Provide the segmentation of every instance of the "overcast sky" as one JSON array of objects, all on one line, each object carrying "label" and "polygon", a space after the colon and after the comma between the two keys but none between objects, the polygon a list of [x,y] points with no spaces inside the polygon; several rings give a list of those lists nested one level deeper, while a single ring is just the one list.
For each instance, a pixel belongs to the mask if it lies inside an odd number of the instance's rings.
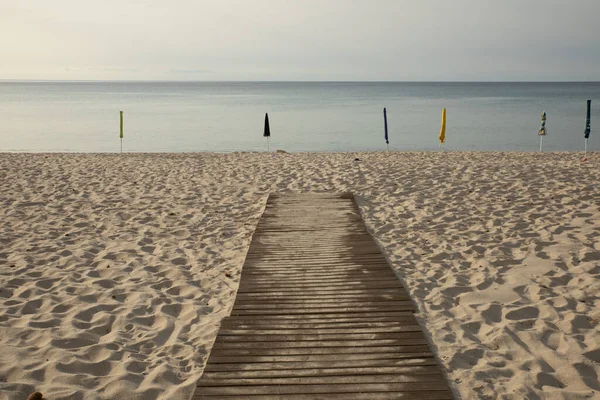
[{"label": "overcast sky", "polygon": [[600,0],[230,0],[0,0],[0,79],[121,80],[391,80],[397,81],[448,80],[600,80]]}]

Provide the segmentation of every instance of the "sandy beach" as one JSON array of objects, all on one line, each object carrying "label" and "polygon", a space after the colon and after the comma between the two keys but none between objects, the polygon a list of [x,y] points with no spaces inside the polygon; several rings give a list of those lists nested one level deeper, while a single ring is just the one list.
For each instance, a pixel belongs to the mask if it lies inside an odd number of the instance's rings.
[{"label": "sandy beach", "polygon": [[230,313],[249,241],[271,192],[351,192],[356,194],[365,223],[418,307],[418,317],[457,395],[464,399],[600,399],[600,156],[595,152],[585,164],[580,153],[474,153],[462,152],[394,153],[213,154],[0,154],[0,399],[24,400],[29,393],[40,390],[48,399],[153,399],[188,400],[201,374],[221,319]]}]

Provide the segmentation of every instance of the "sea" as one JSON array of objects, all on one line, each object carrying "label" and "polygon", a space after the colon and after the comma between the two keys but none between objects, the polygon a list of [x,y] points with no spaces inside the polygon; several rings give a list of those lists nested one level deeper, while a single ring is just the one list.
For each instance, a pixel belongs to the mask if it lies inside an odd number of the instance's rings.
[{"label": "sea", "polygon": [[[123,152],[218,152],[283,150],[293,152],[381,151],[386,149],[383,108],[387,110],[389,148],[393,151],[438,151],[442,109],[447,108],[446,151],[539,151],[541,115],[545,110],[547,135],[543,139],[543,151],[583,151],[587,100],[592,99],[592,129],[588,150],[600,150],[600,82],[541,83],[537,82],[225,82],[26,81],[0,81],[0,152],[121,152],[119,111],[123,111],[124,123]],[[269,116],[271,138],[263,138],[265,113]]]}]

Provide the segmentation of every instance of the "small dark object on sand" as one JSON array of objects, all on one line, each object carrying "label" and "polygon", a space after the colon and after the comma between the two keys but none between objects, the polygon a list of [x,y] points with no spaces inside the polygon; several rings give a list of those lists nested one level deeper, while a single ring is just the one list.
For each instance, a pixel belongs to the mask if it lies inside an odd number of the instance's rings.
[{"label": "small dark object on sand", "polygon": [[358,158],[355,158],[354,161],[362,161]]},{"label": "small dark object on sand", "polygon": [[34,392],[29,395],[26,400],[43,400],[43,395],[39,392]]}]

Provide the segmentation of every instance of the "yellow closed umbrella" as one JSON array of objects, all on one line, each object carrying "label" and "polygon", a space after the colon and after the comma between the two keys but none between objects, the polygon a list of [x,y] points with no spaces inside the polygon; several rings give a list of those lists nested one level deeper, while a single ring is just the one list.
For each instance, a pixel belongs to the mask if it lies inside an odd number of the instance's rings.
[{"label": "yellow closed umbrella", "polygon": [[442,119],[440,133],[439,138],[440,144],[440,148],[445,141],[446,121],[446,108],[443,108],[442,113]]}]

